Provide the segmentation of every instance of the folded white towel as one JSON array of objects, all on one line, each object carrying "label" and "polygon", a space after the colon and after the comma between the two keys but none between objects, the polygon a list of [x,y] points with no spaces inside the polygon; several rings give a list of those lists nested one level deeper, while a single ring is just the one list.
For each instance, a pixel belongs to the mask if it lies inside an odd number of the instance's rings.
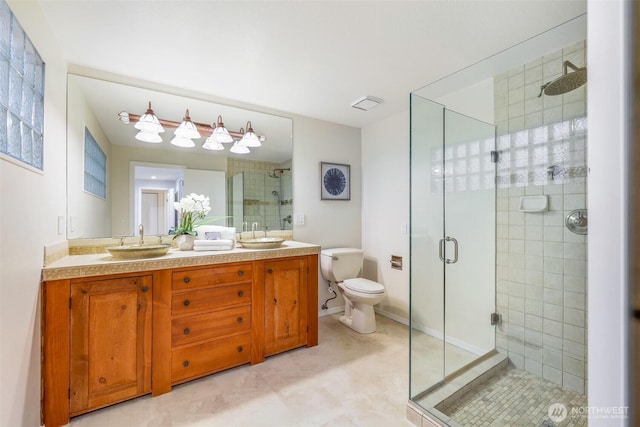
[{"label": "folded white towel", "polygon": [[194,241],[194,245],[197,246],[232,246],[234,245],[234,241],[229,239],[207,240],[197,239],[195,240]]},{"label": "folded white towel", "polygon": [[236,231],[235,227],[230,227],[207,225],[203,225],[196,228],[197,236],[198,234],[198,239],[205,239],[206,233],[209,232],[216,232],[220,233],[220,237],[223,239],[230,239],[235,240],[235,235]]},{"label": "folded white towel", "polygon": [[196,251],[218,251],[231,250],[234,248],[233,245],[223,246],[200,246],[194,245],[193,250]]}]

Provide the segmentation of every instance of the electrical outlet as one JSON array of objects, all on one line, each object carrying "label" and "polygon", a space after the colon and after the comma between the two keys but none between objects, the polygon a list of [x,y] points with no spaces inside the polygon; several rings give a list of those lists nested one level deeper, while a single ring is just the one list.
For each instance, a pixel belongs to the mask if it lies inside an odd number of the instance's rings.
[{"label": "electrical outlet", "polygon": [[305,215],[302,213],[297,213],[295,214],[294,215],[294,225],[304,225],[305,223]]}]

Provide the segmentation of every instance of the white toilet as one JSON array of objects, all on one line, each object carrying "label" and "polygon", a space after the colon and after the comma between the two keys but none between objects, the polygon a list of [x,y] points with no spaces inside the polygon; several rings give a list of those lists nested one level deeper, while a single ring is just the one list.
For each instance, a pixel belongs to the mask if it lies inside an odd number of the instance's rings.
[{"label": "white toilet", "polygon": [[364,250],[355,248],[333,248],[322,250],[320,260],[322,276],[332,284],[337,284],[340,291],[345,301],[345,308],[344,315],[340,317],[340,322],[360,333],[367,334],[376,332],[376,324],[373,306],[383,300],[385,296],[385,288],[380,284],[370,280],[358,277],[363,265]]}]

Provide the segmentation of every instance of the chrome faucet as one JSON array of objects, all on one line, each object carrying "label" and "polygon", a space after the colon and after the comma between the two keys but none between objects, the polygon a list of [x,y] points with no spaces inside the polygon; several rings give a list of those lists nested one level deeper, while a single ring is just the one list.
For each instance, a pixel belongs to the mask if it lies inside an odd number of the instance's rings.
[{"label": "chrome faucet", "polygon": [[255,233],[257,229],[258,225],[258,223],[257,222],[253,222],[252,225],[252,238],[255,239]]},{"label": "chrome faucet", "polygon": [[144,243],[144,229],[143,224],[140,224],[139,227],[139,232],[140,238],[139,245],[143,245]]}]

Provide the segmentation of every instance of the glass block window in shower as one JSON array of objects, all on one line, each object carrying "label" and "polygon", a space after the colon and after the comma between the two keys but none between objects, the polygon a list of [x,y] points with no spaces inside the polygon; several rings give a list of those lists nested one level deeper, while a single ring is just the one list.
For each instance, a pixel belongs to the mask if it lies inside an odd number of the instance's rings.
[{"label": "glass block window in shower", "polygon": [[85,142],[84,146],[85,150],[84,169],[84,190],[101,198],[106,199],[106,170],[107,162],[105,153],[100,147],[89,130],[85,126]]},{"label": "glass block window in shower", "polygon": [[45,64],[32,43],[4,0],[0,0],[0,156],[43,171],[43,127],[44,105],[44,80]]}]

